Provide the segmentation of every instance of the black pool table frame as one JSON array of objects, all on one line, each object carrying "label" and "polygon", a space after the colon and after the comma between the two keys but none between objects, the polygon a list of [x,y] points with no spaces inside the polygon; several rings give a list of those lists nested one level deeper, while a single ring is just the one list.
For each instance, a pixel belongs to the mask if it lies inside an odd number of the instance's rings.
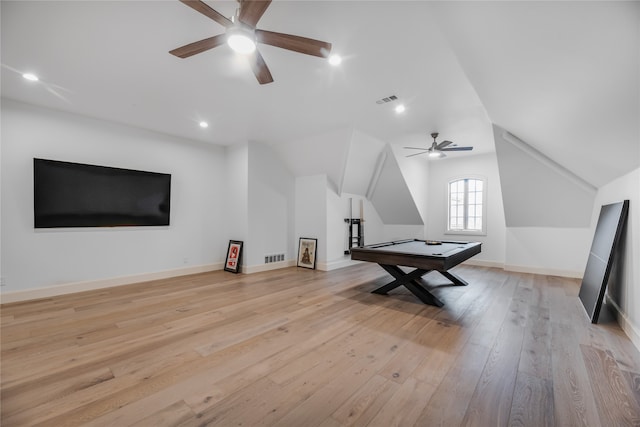
[{"label": "black pool table frame", "polygon": [[[427,245],[425,240],[410,239],[351,248],[351,259],[377,263],[396,279],[395,280],[371,292],[385,295],[390,291],[400,286],[404,286],[419,299],[426,304],[442,307],[444,304],[416,280],[431,271],[437,271],[447,278],[455,285],[465,286],[469,284],[458,276],[448,271],[450,269],[481,252],[481,242],[465,242],[443,241],[441,245]],[[409,272],[402,270],[399,266],[414,267],[415,269]]]}]

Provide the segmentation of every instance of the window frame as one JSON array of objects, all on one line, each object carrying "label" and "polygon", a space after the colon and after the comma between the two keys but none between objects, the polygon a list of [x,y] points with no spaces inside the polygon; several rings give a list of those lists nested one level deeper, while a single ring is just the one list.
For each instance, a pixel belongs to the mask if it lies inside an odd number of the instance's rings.
[{"label": "window frame", "polygon": [[[450,178],[447,182],[446,195],[446,204],[447,208],[445,234],[452,235],[467,235],[486,236],[487,232],[487,203],[488,183],[487,177],[480,175],[463,175]],[[450,229],[451,219],[451,184],[463,180],[476,180],[482,182],[482,226],[480,230],[462,229]],[[465,226],[468,219],[468,184],[465,182],[464,203],[464,208],[465,212],[464,216]]]}]

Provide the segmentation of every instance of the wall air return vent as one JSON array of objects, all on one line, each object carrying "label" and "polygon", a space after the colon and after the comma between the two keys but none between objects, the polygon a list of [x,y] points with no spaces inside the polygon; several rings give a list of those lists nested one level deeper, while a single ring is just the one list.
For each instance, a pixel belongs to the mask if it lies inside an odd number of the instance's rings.
[{"label": "wall air return vent", "polygon": [[382,104],[392,102],[397,100],[399,98],[395,95],[392,95],[378,100],[377,99],[376,104]]}]

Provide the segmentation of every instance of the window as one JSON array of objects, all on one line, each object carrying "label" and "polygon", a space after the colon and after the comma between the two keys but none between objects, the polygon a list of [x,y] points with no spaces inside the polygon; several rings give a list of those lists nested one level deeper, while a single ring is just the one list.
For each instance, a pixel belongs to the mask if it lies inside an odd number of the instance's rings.
[{"label": "window", "polygon": [[448,185],[448,220],[447,233],[456,234],[486,234],[485,230],[486,216],[486,180],[481,178],[463,178],[450,181]]}]

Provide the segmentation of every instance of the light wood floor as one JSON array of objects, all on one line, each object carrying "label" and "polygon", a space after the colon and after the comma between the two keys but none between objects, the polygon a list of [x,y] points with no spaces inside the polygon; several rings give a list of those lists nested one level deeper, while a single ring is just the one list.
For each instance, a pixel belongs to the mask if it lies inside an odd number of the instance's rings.
[{"label": "light wood floor", "polygon": [[441,309],[421,304],[409,292],[397,290],[387,297],[369,293],[391,279],[376,264],[365,263],[331,272],[292,268],[250,275],[237,275],[222,271],[1,306],[2,426],[204,426],[396,426],[640,426],[640,355],[613,321],[591,326],[578,298],[579,280],[512,273],[487,268],[460,266],[454,270],[471,284],[466,287],[454,287],[435,272],[424,278],[446,305]]}]

